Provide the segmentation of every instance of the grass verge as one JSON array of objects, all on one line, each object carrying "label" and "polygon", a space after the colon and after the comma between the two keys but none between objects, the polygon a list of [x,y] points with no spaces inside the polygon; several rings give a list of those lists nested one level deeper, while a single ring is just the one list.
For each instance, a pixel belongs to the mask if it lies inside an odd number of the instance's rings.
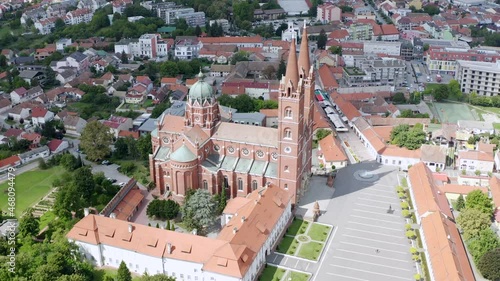
[{"label": "grass verge", "polygon": [[290,255],[294,255],[298,246],[298,241],[294,238],[296,237],[284,237],[280,243],[277,248],[277,252]]},{"label": "grass verge", "polygon": [[318,260],[322,250],[325,244],[312,241],[308,243],[303,243],[297,256],[303,258],[311,260]]},{"label": "grass verge", "polygon": [[304,234],[306,230],[309,223],[309,222],[303,220],[297,219],[295,219],[290,226],[287,231],[287,235],[291,235],[296,236],[294,235]]},{"label": "grass verge", "polygon": [[311,275],[299,272],[294,271],[290,271],[289,277],[294,281],[305,281],[309,280],[310,276]]},{"label": "grass verge", "polygon": [[327,238],[331,227],[315,223],[313,223],[310,228],[307,234],[311,239],[316,241],[325,242]]},{"label": "grass verge", "polygon": [[261,275],[259,278],[260,281],[278,281],[282,279],[286,271],[285,269],[279,268],[272,266],[266,266]]}]

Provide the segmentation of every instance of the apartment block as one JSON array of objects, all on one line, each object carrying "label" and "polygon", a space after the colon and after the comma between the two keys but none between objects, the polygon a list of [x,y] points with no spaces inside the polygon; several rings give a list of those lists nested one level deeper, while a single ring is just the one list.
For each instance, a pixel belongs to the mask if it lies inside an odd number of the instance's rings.
[{"label": "apartment block", "polygon": [[359,23],[355,23],[350,26],[348,32],[349,30],[349,36],[350,40],[371,40],[373,35],[373,26],[370,24]]},{"label": "apartment block", "polygon": [[397,80],[404,78],[405,68],[405,63],[403,60],[391,58],[364,58],[364,57],[354,61],[353,65],[344,68],[343,73],[344,84],[349,87],[369,86],[386,85],[394,85]]},{"label": "apartment block", "polygon": [[163,19],[165,23],[171,25],[175,24],[177,20],[181,18],[185,19],[187,24],[192,27],[200,26],[200,27],[205,25],[205,12],[196,12],[193,8],[178,6],[174,3],[170,2],[165,3],[160,3],[154,6],[154,9],[156,9],[157,16]]},{"label": "apartment block", "polygon": [[115,44],[115,53],[121,53],[123,52],[129,55],[136,56],[146,56],[150,58],[154,58],[167,56],[168,52],[168,45],[167,41],[162,40],[159,34],[144,34],[138,39],[123,39]]},{"label": "apartment block", "polygon": [[327,2],[317,7],[317,20],[326,23],[334,21],[341,21],[341,15],[342,13],[340,8],[336,6],[329,2]]},{"label": "apartment block", "polygon": [[489,62],[468,61],[460,60],[456,61],[457,66],[455,78],[460,84],[462,92],[467,93],[475,92],[479,95],[490,96],[497,96],[500,92],[500,59],[495,62],[497,63]]},{"label": "apartment block", "polygon": [[499,59],[500,59],[500,48],[481,47],[476,49],[445,47],[439,47],[430,47],[426,54],[426,62],[430,71],[436,74],[455,74],[457,67],[457,60],[461,60],[475,62],[485,62],[492,63]]}]

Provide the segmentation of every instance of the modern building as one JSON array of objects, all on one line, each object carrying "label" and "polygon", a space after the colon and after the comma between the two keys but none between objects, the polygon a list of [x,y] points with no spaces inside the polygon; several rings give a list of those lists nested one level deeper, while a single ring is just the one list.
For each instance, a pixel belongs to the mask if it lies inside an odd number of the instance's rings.
[{"label": "modern building", "polygon": [[391,58],[372,58],[363,56],[363,58],[354,61],[354,64],[350,66],[344,67],[343,79],[346,86],[351,87],[365,86],[390,85],[395,85],[398,80],[403,80],[406,66],[403,60]]},{"label": "modern building", "polygon": [[163,19],[167,25],[174,25],[177,21],[177,20],[182,18],[185,19],[187,24],[192,27],[201,26],[199,27],[205,26],[205,12],[196,12],[193,8],[178,6],[172,2],[165,2],[163,3],[156,4],[156,12],[158,17]]},{"label": "modern building", "polygon": [[317,20],[322,22],[323,23],[328,23],[333,21],[337,21],[340,22],[342,13],[341,9],[330,2],[325,3],[317,6]]},{"label": "modern building", "polygon": [[182,60],[190,60],[198,57],[202,44],[198,39],[197,37],[193,36],[179,36],[176,38],[174,56],[179,59]]},{"label": "modern building", "polygon": [[290,192],[293,205],[299,200],[308,185],[308,178],[311,168],[313,99],[315,79],[309,59],[309,51],[306,28],[304,29],[299,56],[297,60],[295,39],[291,44],[286,72],[279,85],[279,107],[278,128],[272,128],[222,122],[221,111],[211,85],[203,81],[203,75],[199,74],[199,79],[190,89],[184,116],[173,116],[164,113],[158,120],[156,130],[152,132],[153,153],[150,157],[150,175],[156,186],[155,193],[161,196],[172,194],[174,198],[181,200],[188,189],[206,188],[212,194],[220,193],[223,187],[230,198],[244,197],[260,186],[270,183]]},{"label": "modern building", "polygon": [[371,24],[363,23],[354,23],[349,26],[348,32],[349,30],[349,39],[357,41],[358,40],[372,40],[373,34],[373,27]]},{"label": "modern building", "polygon": [[77,223],[66,236],[68,240],[75,243],[84,257],[97,266],[117,268],[123,260],[131,272],[138,274],[161,274],[174,277],[178,280],[256,281],[260,271],[266,263],[266,257],[283,235],[292,217],[292,193],[272,184],[267,184],[263,187],[258,187],[246,197],[230,200],[222,215],[226,222],[216,238],[209,238],[188,233],[182,233],[128,222],[120,219],[90,214],[88,209],[85,210],[85,217]]},{"label": "modern building", "polygon": [[401,54],[401,42],[390,42],[376,41],[373,41],[369,42],[363,42],[363,50],[364,54],[384,54],[390,56],[394,56],[399,57]]},{"label": "modern building", "polygon": [[500,59],[495,62],[486,62],[470,61],[456,60],[457,66],[455,78],[460,84],[462,92],[467,93],[475,92],[479,95],[490,96],[497,96],[500,92]]},{"label": "modern building", "polygon": [[457,60],[461,60],[475,62],[484,62],[493,63],[500,59],[500,48],[478,48],[474,49],[445,47],[430,47],[426,54],[426,62],[430,72],[432,73],[439,74],[447,74],[454,75],[457,69]]},{"label": "modern building", "polygon": [[132,56],[141,57],[147,57],[151,58],[164,57],[168,55],[168,42],[162,39],[159,34],[142,34],[139,39],[123,39],[115,44],[115,53],[124,53]]}]

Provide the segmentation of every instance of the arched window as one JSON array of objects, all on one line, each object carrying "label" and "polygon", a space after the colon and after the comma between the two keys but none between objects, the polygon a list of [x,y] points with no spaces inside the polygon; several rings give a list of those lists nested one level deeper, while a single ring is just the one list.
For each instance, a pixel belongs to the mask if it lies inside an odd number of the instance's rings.
[{"label": "arched window", "polygon": [[238,191],[243,191],[243,180],[240,178],[238,178]]},{"label": "arched window", "polygon": [[286,107],[285,110],[285,118],[292,118],[292,111],[291,107]]},{"label": "arched window", "polygon": [[207,190],[208,188],[208,182],[205,180],[203,180],[203,189]]},{"label": "arched window", "polygon": [[287,139],[291,139],[292,137],[292,133],[290,129],[288,128],[284,130],[284,138]]},{"label": "arched window", "polygon": [[256,190],[258,188],[258,184],[256,180],[253,180],[252,183],[252,190]]}]

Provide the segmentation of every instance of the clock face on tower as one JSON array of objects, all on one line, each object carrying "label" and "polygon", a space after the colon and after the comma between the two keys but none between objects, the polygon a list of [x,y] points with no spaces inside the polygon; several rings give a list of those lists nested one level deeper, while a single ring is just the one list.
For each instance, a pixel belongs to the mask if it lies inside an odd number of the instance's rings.
[{"label": "clock face on tower", "polygon": [[163,137],[162,141],[164,142],[162,143],[168,144],[169,142],[169,138],[167,137]]},{"label": "clock face on tower", "polygon": [[200,121],[200,117],[198,116],[196,116],[195,119],[195,121]]}]

